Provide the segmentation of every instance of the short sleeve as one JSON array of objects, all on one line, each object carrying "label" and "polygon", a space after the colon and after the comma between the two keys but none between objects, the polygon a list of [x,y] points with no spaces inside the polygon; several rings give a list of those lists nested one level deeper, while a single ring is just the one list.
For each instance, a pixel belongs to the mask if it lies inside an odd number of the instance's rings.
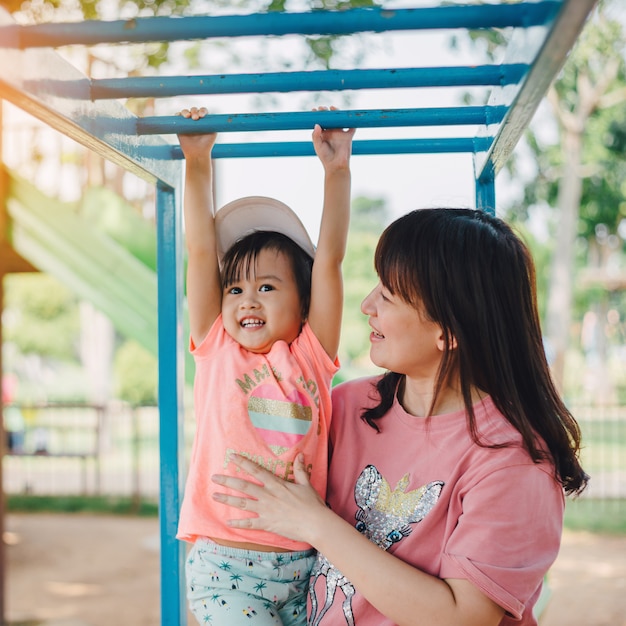
[{"label": "short sleeve", "polygon": [[462,514],[444,549],[440,576],[445,579],[454,578],[467,579],[516,619],[520,619],[527,601],[535,594],[545,574],[557,556],[561,539],[564,508],[563,490],[550,472],[550,467],[539,464],[521,464],[500,469],[492,473],[459,497],[462,497]]},{"label": "short sleeve", "polygon": [[292,342],[291,347],[295,354],[302,355],[308,355],[309,358],[316,354],[317,366],[323,372],[332,377],[337,372],[340,367],[340,363],[338,357],[333,360],[329,357],[311,328],[307,321],[303,326],[302,330],[296,339]]},{"label": "short sleeve", "polygon": [[224,328],[222,315],[220,313],[210,328],[209,331],[199,345],[195,345],[190,334],[189,341],[188,349],[195,359],[207,358],[222,348],[225,342],[228,341],[228,336]]}]

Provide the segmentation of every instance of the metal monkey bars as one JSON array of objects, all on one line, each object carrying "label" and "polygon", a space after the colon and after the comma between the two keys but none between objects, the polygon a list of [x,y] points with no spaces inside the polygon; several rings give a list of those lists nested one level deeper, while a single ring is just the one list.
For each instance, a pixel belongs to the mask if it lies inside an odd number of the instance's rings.
[{"label": "metal monkey bars", "polygon": [[[466,153],[474,165],[477,207],[491,211],[495,205],[494,178],[511,153],[580,32],[597,0],[538,0],[525,2],[492,4],[468,3],[407,9],[381,8],[293,13],[141,18],[129,20],[17,25],[7,13],[0,10],[0,96],[106,158],[157,186],[157,206],[161,491],[160,496],[162,625],[175,626],[187,623],[182,577],[183,547],[174,539],[182,490],[183,471],[182,392],[183,340],[181,318],[183,294],[180,196],[182,151],[171,136],[181,132],[228,132],[272,131],[277,141],[262,143],[218,143],[213,152],[215,158],[313,155],[310,142],[285,141],[280,132],[311,128],[315,122],[327,127],[408,128],[406,137],[354,141],[353,154]],[[307,71],[181,76],[138,76],[115,79],[91,79],[64,60],[54,49],[61,46],[176,41],[196,39],[305,35],[342,35],[406,31],[416,38],[430,30],[504,29],[510,34],[503,62],[491,65]],[[162,98],[183,95],[305,92],[380,89],[412,89],[418,103],[420,88],[485,86],[491,92],[484,106],[470,106],[304,112],[209,115],[196,123],[174,116],[136,117],[116,99],[132,97]],[[430,137],[420,134],[420,128],[476,126],[476,136]]]}]

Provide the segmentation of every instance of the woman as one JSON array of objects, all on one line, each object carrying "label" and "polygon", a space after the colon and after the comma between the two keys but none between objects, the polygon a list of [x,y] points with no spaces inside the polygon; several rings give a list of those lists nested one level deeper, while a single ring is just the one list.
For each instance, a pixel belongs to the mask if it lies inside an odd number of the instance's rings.
[{"label": "woman", "polygon": [[536,300],[534,269],[529,251],[504,222],[481,211],[458,209],[423,209],[401,217],[386,229],[376,249],[375,264],[380,282],[361,304],[370,320],[371,361],[388,371],[385,375],[346,383],[334,389],[328,507],[311,489],[301,461],[295,464],[295,484],[279,481],[244,458],[236,461],[254,480],[214,476],[214,482],[234,490],[212,496],[229,506],[254,512],[258,517],[228,522],[235,527],[267,530],[309,543],[320,552],[310,584],[309,624],[373,626],[408,625],[482,626],[537,623],[531,611],[541,591],[542,579],[559,552],[565,493],[580,493],[588,480],[579,463],[580,433],[577,423],[557,395],[544,354]]}]

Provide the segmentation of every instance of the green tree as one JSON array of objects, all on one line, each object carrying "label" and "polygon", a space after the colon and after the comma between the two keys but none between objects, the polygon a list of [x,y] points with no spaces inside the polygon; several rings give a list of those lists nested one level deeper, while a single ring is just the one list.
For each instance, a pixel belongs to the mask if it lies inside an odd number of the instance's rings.
[{"label": "green tree", "polygon": [[[210,14],[246,12],[278,12],[288,10],[290,2],[286,0],[118,0],[117,7],[112,3],[104,3],[99,0],[0,0],[0,5],[13,13],[20,12],[30,19],[39,22],[50,21],[55,14],[68,15],[76,15],[77,10],[84,19],[102,19],[105,13],[110,20],[113,6],[116,13],[126,19],[151,16],[175,16],[199,14]],[[308,51],[308,61],[312,64],[328,68],[341,49],[342,36],[308,35],[303,38]],[[309,10],[340,10],[378,6],[379,2],[372,0],[305,0],[305,8]],[[144,47],[145,53],[138,55],[144,71],[148,68],[157,69],[168,60],[170,47],[168,43],[155,42]],[[198,44],[190,44],[186,54],[187,59],[193,64],[193,59],[198,59]]]},{"label": "green tree", "polygon": [[[536,162],[536,174],[525,186],[522,200],[510,207],[510,219],[523,221],[529,218],[531,209],[541,209],[542,218],[550,221],[551,254],[544,324],[555,380],[563,388],[566,355],[570,346],[574,315],[580,319],[588,307],[598,305],[597,297],[603,290],[589,289],[593,282],[588,271],[586,279],[575,281],[576,276],[581,276],[581,267],[590,264],[595,267],[594,277],[601,277],[608,262],[623,249],[626,230],[624,146],[626,111],[626,35],[620,0],[601,0],[574,47],[561,72],[549,90],[547,100],[552,118],[551,133],[546,133],[546,116],[538,115],[527,130],[525,140]],[[504,34],[497,31],[477,31],[470,34],[475,46],[481,46],[486,56],[492,60],[498,57],[505,41]],[[506,165],[514,177],[520,173],[514,158]],[[452,46],[458,46],[461,40],[453,39]],[[471,95],[464,97],[469,103]]]},{"label": "green tree", "polygon": [[74,295],[53,277],[45,274],[34,273],[30,274],[9,275],[5,279],[5,309],[3,317],[3,325],[4,341],[13,345],[18,353],[24,355],[38,355],[43,358],[67,362],[76,360],[79,348],[77,340],[79,325],[77,301]]},{"label": "green tree", "polygon": [[132,339],[124,342],[116,352],[114,368],[116,383],[116,396],[129,403],[132,407],[145,406],[153,406],[157,404],[157,394],[158,364],[156,358]]},{"label": "green tree", "polygon": [[623,248],[624,242],[618,233],[626,214],[623,181],[626,170],[623,149],[626,94],[626,36],[623,23],[611,14],[616,3],[601,2],[582,34],[558,78],[549,91],[548,98],[556,122],[557,141],[546,145],[537,134],[531,134],[529,143],[537,157],[538,177],[526,188],[524,205],[529,206],[543,202],[555,207],[554,245],[546,315],[546,334],[553,352],[553,370],[557,383],[562,385],[567,351],[569,347],[574,299],[574,270],[576,266],[576,241],[581,241],[587,263],[603,266],[610,257],[610,246]]},{"label": "green tree", "polygon": [[373,288],[377,281],[373,260],[375,248],[380,234],[389,220],[388,210],[384,199],[358,196],[353,199],[351,225],[343,268],[344,280],[344,310],[341,341],[342,363],[343,367],[340,373],[340,378],[349,378],[353,372],[369,364],[369,328],[367,318],[360,312],[360,306],[363,299]]},{"label": "green tree", "polygon": [[49,399],[79,401],[84,399],[84,383],[79,365],[80,337],[79,307],[76,297],[63,285],[49,275],[34,273],[8,275],[4,278],[3,345],[3,366],[5,372],[11,372],[19,381],[16,400],[22,402],[44,401]]}]

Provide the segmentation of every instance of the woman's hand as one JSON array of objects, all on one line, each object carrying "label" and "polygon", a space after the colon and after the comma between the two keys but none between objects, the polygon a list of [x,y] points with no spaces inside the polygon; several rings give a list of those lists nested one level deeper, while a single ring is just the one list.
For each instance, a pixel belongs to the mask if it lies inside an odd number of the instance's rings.
[{"label": "woman's hand", "polygon": [[325,504],[311,485],[304,467],[303,455],[299,454],[294,463],[294,483],[281,479],[242,456],[232,456],[231,461],[259,483],[242,478],[223,475],[212,475],[213,482],[243,494],[238,496],[217,492],[212,494],[213,499],[234,508],[255,513],[256,517],[228,520],[228,525],[237,528],[266,530],[286,537],[296,541],[301,541],[313,545],[316,535],[316,528],[322,528],[315,522],[328,510]]}]

